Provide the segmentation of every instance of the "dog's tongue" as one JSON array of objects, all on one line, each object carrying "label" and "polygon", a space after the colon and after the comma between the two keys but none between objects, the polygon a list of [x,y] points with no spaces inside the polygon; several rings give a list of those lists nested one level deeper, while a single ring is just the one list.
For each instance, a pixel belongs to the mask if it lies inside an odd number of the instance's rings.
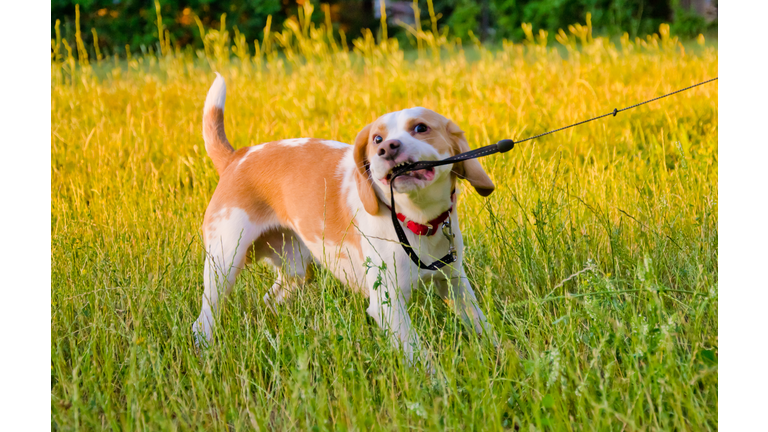
[{"label": "dog's tongue", "polygon": [[[435,175],[435,171],[431,168],[427,168],[409,172],[400,176],[399,178],[408,177],[421,180],[431,181]],[[386,178],[380,179],[386,186],[391,180],[390,178],[391,174],[388,174]]]},{"label": "dog's tongue", "polygon": [[425,180],[429,180],[428,181],[433,179],[435,174],[433,169],[420,169],[422,170],[417,170],[412,172],[412,175],[416,178]]}]

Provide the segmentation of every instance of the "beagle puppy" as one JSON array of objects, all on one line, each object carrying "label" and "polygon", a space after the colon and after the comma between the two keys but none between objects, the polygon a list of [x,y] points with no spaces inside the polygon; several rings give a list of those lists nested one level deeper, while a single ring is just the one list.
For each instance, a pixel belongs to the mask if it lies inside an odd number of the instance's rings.
[{"label": "beagle puppy", "polygon": [[[391,221],[389,180],[393,168],[403,163],[443,159],[470,150],[464,134],[456,124],[427,108],[413,108],[387,114],[366,126],[357,135],[354,145],[313,138],[287,139],[234,150],[225,134],[223,118],[226,89],[224,79],[218,74],[206,97],[203,114],[203,136],[207,153],[221,177],[205,213],[202,230],[206,254],[204,268],[204,289],[201,312],[193,327],[196,343],[210,343],[217,311],[230,292],[239,273],[249,261],[265,259],[273,265],[278,276],[263,300],[272,310],[311,275],[311,263],[322,265],[350,289],[369,297],[367,312],[404,352],[410,365],[416,356],[426,360],[418,335],[413,330],[405,305],[420,283],[433,283],[437,291],[476,332],[492,334],[462,267],[463,243],[454,201],[457,179],[466,179],[481,196],[488,196],[495,186],[478,161],[473,159],[454,164],[410,172],[397,178],[394,187],[398,214],[411,244],[423,261],[430,262],[442,257],[454,245],[458,260],[437,271],[422,270],[412,262],[399,243]],[[454,236],[445,235],[440,225],[454,231]]]}]

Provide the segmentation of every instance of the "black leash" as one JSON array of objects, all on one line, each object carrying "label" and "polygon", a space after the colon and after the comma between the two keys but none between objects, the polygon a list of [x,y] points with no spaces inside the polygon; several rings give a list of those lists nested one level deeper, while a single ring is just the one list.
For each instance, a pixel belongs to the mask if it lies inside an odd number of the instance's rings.
[{"label": "black leash", "polygon": [[392,222],[400,242],[405,251],[416,265],[421,269],[434,271],[456,261],[457,257],[452,247],[445,256],[428,265],[424,264],[413,249],[408,240],[403,229],[398,221],[394,197],[394,182],[397,177],[412,171],[440,166],[499,153],[504,153],[514,148],[515,144],[531,140],[609,116],[615,116],[619,113],[690,89],[717,80],[716,77],[691,86],[621,109],[615,109],[608,113],[553,130],[520,140],[516,142],[510,139],[503,139],[494,144],[489,145],[438,161],[421,161],[402,166],[393,172],[390,181],[390,193]]}]

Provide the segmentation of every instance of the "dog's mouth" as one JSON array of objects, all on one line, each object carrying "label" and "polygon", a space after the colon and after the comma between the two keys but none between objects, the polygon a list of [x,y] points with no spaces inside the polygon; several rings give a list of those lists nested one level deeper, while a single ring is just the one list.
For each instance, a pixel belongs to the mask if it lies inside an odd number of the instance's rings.
[{"label": "dog's mouth", "polygon": [[[397,177],[401,182],[403,179],[420,180],[427,182],[433,180],[435,175],[435,171],[433,167],[408,172]],[[385,177],[379,180],[387,186],[392,179],[393,171],[400,167],[413,163],[413,161],[409,159],[399,163],[390,168]]]}]

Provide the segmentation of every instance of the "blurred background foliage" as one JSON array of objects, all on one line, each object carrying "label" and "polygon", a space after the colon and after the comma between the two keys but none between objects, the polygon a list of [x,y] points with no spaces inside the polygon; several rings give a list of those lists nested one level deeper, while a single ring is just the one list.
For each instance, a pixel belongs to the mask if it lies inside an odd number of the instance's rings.
[{"label": "blurred background foliage", "polygon": [[[499,42],[505,39],[516,41],[525,39],[522,23],[530,23],[535,30],[543,29],[552,34],[574,22],[583,22],[587,13],[591,14],[592,25],[596,35],[619,36],[626,31],[632,38],[654,33],[661,23],[671,23],[672,33],[684,37],[694,37],[701,33],[711,36],[717,32],[717,0],[442,0],[392,1],[385,1],[389,35],[405,43],[411,37],[405,26],[415,24],[413,6],[418,5],[421,24],[426,29],[432,27],[431,9],[441,28],[448,29],[448,37],[458,37],[464,41],[479,40],[489,43]],[[108,55],[126,56],[126,45],[132,50],[146,50],[158,42],[157,14],[154,0],[52,0],[52,38],[55,38],[56,21],[60,20],[62,37],[73,41],[76,30],[76,3],[79,9],[82,38],[89,50],[94,50],[94,38],[98,39],[98,46]],[[159,0],[163,26],[173,46],[201,48],[200,28],[220,28],[223,19],[227,30],[237,29],[248,41],[262,40],[270,15],[272,29],[280,31],[283,22],[289,19],[297,20],[298,8],[307,0]],[[380,0],[324,0],[315,4],[317,11],[327,8],[335,31],[344,33],[348,42],[362,35],[363,29],[371,29],[380,37]],[[312,17],[319,22],[324,19],[321,13]]]}]

